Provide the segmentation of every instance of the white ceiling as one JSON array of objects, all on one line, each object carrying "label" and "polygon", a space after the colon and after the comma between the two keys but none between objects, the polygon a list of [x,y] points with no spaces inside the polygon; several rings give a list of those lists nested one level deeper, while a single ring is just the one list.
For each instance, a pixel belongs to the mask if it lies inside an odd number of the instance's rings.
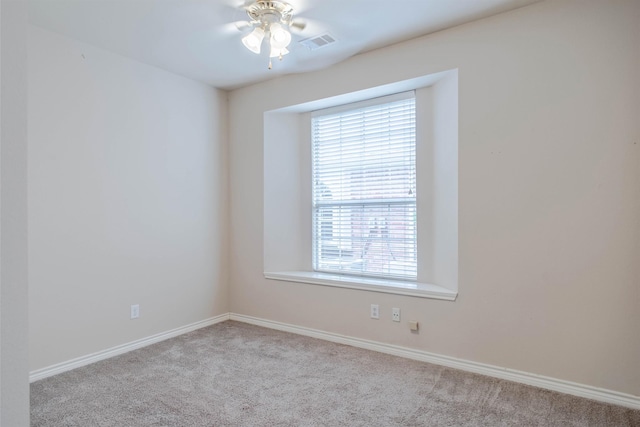
[{"label": "white ceiling", "polygon": [[[533,3],[538,0],[287,0],[294,8],[294,17],[307,23],[305,30],[295,31],[289,53],[282,62],[275,60],[271,71],[267,69],[268,60],[266,52],[259,56],[247,50],[241,43],[242,34],[233,23],[248,18],[242,7],[246,0],[29,0],[30,23],[44,28],[172,72],[221,88],[230,89],[269,79],[282,74],[304,72],[324,68],[357,54]],[[319,35],[328,31],[338,42],[313,51],[297,43],[302,39]]]}]

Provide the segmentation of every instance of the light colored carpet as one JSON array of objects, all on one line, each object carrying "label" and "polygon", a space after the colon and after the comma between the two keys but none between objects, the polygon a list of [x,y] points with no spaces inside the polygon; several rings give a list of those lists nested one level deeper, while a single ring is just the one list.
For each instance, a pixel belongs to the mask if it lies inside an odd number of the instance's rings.
[{"label": "light colored carpet", "polygon": [[518,426],[640,426],[640,412],[452,369],[231,321],[227,321],[113,358],[36,382],[31,385],[31,408],[32,426],[113,426],[122,427],[169,426]]}]

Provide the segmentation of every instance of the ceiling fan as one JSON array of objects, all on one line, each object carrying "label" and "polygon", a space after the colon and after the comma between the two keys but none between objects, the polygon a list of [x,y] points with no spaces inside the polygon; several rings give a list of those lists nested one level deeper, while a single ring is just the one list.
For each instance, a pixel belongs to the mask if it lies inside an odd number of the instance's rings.
[{"label": "ceiling fan", "polygon": [[236,27],[241,31],[247,28],[252,28],[251,32],[243,37],[242,41],[245,47],[253,53],[260,54],[263,43],[266,43],[269,50],[269,64],[268,68],[271,69],[272,65],[271,58],[278,57],[281,61],[283,56],[289,53],[288,47],[292,39],[291,30],[297,30],[301,31],[306,27],[306,23],[298,20],[294,21],[293,18],[294,9],[291,5],[284,1],[276,0],[256,0],[243,7],[250,19],[247,21],[236,22]]}]

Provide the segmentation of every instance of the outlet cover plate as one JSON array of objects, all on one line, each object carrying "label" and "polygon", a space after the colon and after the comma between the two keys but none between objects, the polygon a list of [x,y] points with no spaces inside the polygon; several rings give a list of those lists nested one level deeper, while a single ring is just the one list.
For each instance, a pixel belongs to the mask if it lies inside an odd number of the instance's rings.
[{"label": "outlet cover plate", "polygon": [[370,313],[370,317],[373,319],[379,319],[379,305],[375,304],[371,304]]}]

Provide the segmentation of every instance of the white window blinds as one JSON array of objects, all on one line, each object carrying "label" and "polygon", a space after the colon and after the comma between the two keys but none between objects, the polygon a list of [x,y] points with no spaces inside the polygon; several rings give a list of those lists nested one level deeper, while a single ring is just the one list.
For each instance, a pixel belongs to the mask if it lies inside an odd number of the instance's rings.
[{"label": "white window blinds", "polygon": [[312,117],[313,231],[313,267],[315,271],[410,280],[415,280],[417,275],[415,129],[415,103],[413,92],[375,100],[371,102],[315,112]]}]

